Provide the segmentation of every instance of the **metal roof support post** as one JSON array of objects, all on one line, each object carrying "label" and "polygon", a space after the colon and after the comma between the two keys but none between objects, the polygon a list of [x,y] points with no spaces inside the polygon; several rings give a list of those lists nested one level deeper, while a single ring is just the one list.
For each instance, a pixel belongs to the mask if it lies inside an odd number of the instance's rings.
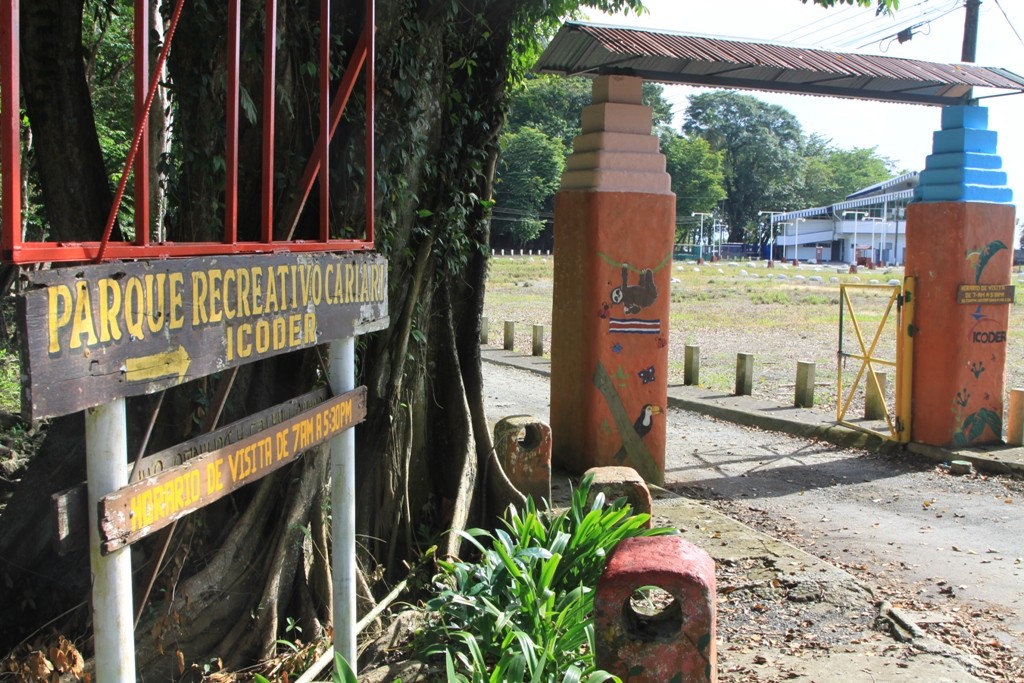
[{"label": "metal roof support post", "polygon": [[[334,650],[343,656],[355,672],[356,668],[356,592],[355,525],[355,452],[354,429],[348,429],[332,439],[330,443],[331,464],[332,558]],[[329,382],[332,390],[336,396],[355,388],[355,341],[353,337],[332,341],[329,347]]]},{"label": "metal roof support post", "polygon": [[121,397],[107,404],[86,410],[86,448],[89,515],[90,563],[93,582],[92,595],[96,669],[96,679],[105,683],[132,683],[136,680],[134,630],[130,547],[126,546],[107,555],[101,553],[98,518],[98,500],[128,484],[128,456],[125,399]]}]

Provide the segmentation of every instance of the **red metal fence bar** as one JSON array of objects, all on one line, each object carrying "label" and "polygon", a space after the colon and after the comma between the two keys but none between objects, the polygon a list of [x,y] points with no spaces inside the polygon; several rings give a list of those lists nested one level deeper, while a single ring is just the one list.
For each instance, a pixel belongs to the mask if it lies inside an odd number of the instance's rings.
[{"label": "red metal fence bar", "polygon": [[[150,19],[147,0],[135,0],[134,44],[136,45],[134,64],[134,120],[138,122],[148,118],[144,109],[145,85],[149,80],[150,61],[149,56],[149,41]],[[150,240],[150,169],[151,153],[150,144],[143,144],[139,151],[134,170],[134,220],[136,240],[140,245],[148,245]],[[148,120],[146,125],[142,126],[142,135],[148,142],[150,141]]]},{"label": "red metal fence bar", "polygon": [[365,111],[365,193],[365,213],[366,219],[365,238],[372,243],[374,239],[375,229],[375,70],[375,39],[376,29],[374,0],[366,0],[366,21],[363,31],[368,43],[366,52],[365,81],[366,100]]},{"label": "red metal fence bar", "polygon": [[[95,260],[99,261],[103,260],[123,197],[132,167],[140,148],[148,150],[150,142],[145,135],[146,128],[154,97],[159,86],[159,74],[166,61],[185,1],[178,0],[172,16],[168,32],[148,91],[143,106],[139,106],[138,95],[136,95],[135,109],[138,113],[135,120],[135,133],[132,144],[113,203],[110,210],[97,255]],[[143,41],[143,46],[136,46],[135,59],[141,59],[138,53],[147,51],[147,41]],[[136,83],[135,90],[139,93],[139,85]],[[149,16],[144,12],[142,16]],[[135,20],[140,20],[136,15]]]},{"label": "red metal fence bar", "polygon": [[226,139],[225,162],[226,167],[225,186],[225,214],[224,243],[236,243],[237,236],[239,136],[240,76],[240,49],[241,17],[240,0],[228,0],[228,39],[227,50],[228,66],[226,100]]},{"label": "red metal fence bar", "polygon": [[[0,259],[19,264],[197,256],[285,251],[301,252],[370,250],[374,248],[374,42],[375,21],[374,0],[365,0],[365,25],[332,99],[330,91],[330,0],[322,0],[322,22],[320,54],[320,122],[317,140],[298,187],[302,200],[294,215],[286,216],[287,240],[273,239],[274,135],[277,0],[266,0],[267,25],[264,73],[262,194],[260,236],[257,241],[237,241],[238,198],[240,30],[240,0],[229,0],[227,36],[228,73],[226,118],[224,242],[171,242],[152,239],[150,193],[151,148],[146,128],[166,56],[185,0],[179,0],[158,62],[151,71],[149,59],[149,17],[145,0],[135,0],[135,127],[132,146],[113,206],[98,242],[24,241],[22,234],[21,198],[19,20],[19,0],[0,0],[0,160],[2,164],[3,226],[0,236]],[[330,239],[330,198],[329,175],[323,160],[328,158],[329,145],[359,75],[363,75],[366,89],[366,179],[364,236],[358,239]],[[135,237],[133,242],[111,242],[110,237],[131,170],[135,172]],[[293,240],[294,229],[317,176],[321,184],[318,240]]]},{"label": "red metal fence bar", "polygon": [[325,162],[320,164],[320,240],[329,239],[329,210],[330,202],[329,169],[329,148],[331,136],[329,131],[330,91],[330,0],[321,0],[320,64],[319,69],[320,143],[319,151],[320,156]]},{"label": "red metal fence bar", "polygon": [[276,104],[276,54],[277,32],[277,13],[276,0],[265,0],[266,30],[264,48],[263,118],[262,153],[261,216],[261,240],[267,244],[273,240],[274,143],[274,135]]},{"label": "red metal fence bar", "polygon": [[3,254],[11,253],[21,241],[22,226],[21,215],[20,123],[20,66],[18,57],[20,28],[18,0],[6,0],[2,5],[0,20],[0,123],[0,162],[2,166],[2,216],[3,224],[0,228],[0,244]]}]

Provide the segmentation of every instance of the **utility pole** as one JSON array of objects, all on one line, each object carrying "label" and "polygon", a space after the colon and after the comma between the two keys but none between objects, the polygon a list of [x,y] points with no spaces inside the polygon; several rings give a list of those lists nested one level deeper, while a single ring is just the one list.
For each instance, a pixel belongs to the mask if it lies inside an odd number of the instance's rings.
[{"label": "utility pole", "polygon": [[966,11],[962,49],[961,61],[972,63],[976,61],[976,51],[978,32],[980,0],[965,0]]}]

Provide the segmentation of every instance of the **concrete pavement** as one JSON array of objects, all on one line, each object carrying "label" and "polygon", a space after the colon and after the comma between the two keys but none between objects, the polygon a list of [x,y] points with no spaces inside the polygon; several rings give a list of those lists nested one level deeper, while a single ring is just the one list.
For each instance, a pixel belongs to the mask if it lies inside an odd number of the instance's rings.
[{"label": "concrete pavement", "polygon": [[[951,449],[913,443],[902,446],[868,433],[837,424],[832,415],[818,410],[800,408],[773,403],[748,396],[738,396],[724,392],[694,386],[670,385],[668,389],[668,402],[669,406],[752,427],[789,434],[793,436],[821,440],[846,448],[858,448],[882,451],[903,448],[912,453],[937,462],[964,460],[971,462],[979,471],[997,474],[1011,474],[1024,475],[1024,447],[996,445],[957,449]],[[492,348],[481,348],[483,361],[510,366],[544,375],[550,375],[550,360]]]},{"label": "concrete pavement", "polygon": [[[719,603],[719,675],[721,681],[772,681],[779,680],[828,681],[977,681],[971,672],[983,670],[969,653],[958,651],[930,637],[915,622],[915,618],[874,597],[870,589],[850,574],[783,541],[777,540],[733,519],[700,502],[657,489],[654,512],[657,522],[675,527],[710,554],[717,564]],[[749,397],[739,397],[696,387],[669,387],[669,406],[740,424],[833,443],[843,447],[879,450],[902,448],[875,436],[835,424],[827,413],[772,404]],[[955,451],[918,446],[906,447],[912,452],[937,461],[970,460],[980,471],[1024,473],[1024,449],[1001,448]],[[495,349],[481,348],[484,361],[546,375],[551,364],[546,360]]]}]

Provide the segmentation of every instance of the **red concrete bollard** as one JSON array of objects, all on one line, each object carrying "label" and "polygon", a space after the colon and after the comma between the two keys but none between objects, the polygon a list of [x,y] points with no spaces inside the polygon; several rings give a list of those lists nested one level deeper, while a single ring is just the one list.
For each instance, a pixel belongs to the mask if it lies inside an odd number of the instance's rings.
[{"label": "red concrete bollard", "polygon": [[498,421],[494,428],[494,446],[501,466],[513,485],[525,495],[531,495],[539,506],[542,499],[551,501],[551,463],[552,441],[550,426],[531,416],[519,415],[504,418]]},{"label": "red concrete bollard", "polygon": [[[604,494],[606,503],[609,504],[624,496],[635,514],[652,514],[652,499],[648,486],[641,476],[632,467],[617,466],[592,467],[585,472],[584,476],[593,475],[588,506],[591,505],[599,492]],[[651,528],[650,519],[646,527]]]},{"label": "red concrete bollard", "polygon": [[[708,554],[679,536],[626,538],[616,546],[597,585],[595,600],[596,659],[598,667],[618,676],[626,683],[712,683],[717,681],[716,658],[716,606],[715,565]],[[631,599],[638,588],[655,585],[674,599],[656,615],[639,614]]]}]

